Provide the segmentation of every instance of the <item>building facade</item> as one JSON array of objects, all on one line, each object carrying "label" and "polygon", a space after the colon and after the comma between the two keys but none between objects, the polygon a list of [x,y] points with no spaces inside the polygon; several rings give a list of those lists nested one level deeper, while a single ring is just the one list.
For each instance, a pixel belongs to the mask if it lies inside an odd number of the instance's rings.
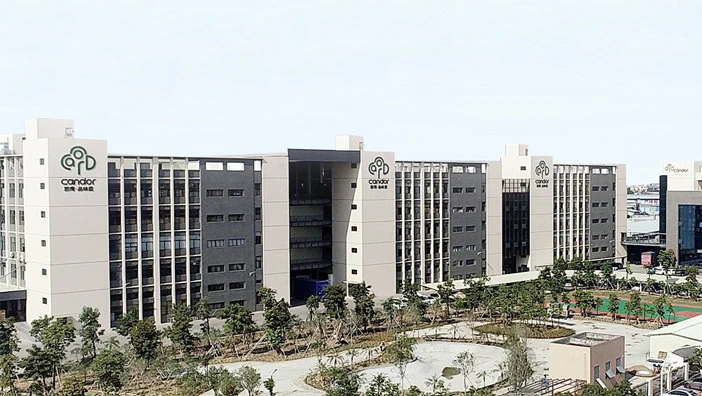
[{"label": "building facade", "polygon": [[625,338],[621,336],[589,332],[585,332],[558,340],[551,343],[549,349],[549,376],[554,379],[573,379],[582,380],[589,384],[597,384],[607,388],[612,388],[625,379]]},{"label": "building facade", "polygon": [[615,236],[626,220],[625,169],[622,165],[554,165],[551,157],[529,155],[527,145],[508,145],[505,157],[495,161],[396,161],[393,151],[366,151],[362,136],[338,136],[334,150],[290,149],[285,153],[242,156],[202,157],[141,156],[109,154],[106,141],[75,138],[72,120],[29,120],[25,133],[0,138],[0,197],[1,213],[0,310],[23,321],[47,315],[76,317],[86,303],[101,310],[104,327],[114,326],[119,318],[131,309],[159,323],[169,322],[173,303],[195,304],[205,296],[214,310],[233,303],[260,310],[257,291],[265,285],[293,303],[302,303],[311,292],[303,285],[310,281],[344,284],[367,282],[378,297],[396,294],[406,282],[430,285],[445,281],[539,270],[561,257],[599,261],[625,258]]},{"label": "building facade", "polygon": [[660,201],[659,232],[664,234],[664,248],[673,250],[679,263],[683,265],[693,265],[702,263],[702,161],[694,162],[676,162],[663,164],[661,168],[660,185]]}]

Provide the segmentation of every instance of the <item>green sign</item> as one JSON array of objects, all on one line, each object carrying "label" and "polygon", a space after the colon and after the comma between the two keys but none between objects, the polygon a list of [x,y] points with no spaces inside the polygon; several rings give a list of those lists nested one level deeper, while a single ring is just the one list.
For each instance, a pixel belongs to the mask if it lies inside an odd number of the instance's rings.
[{"label": "green sign", "polygon": [[65,155],[61,158],[61,166],[68,171],[77,170],[77,174],[80,175],[85,171],[93,170],[96,166],[96,161],[94,157],[88,154],[87,150],[81,146],[75,146],[70,149],[69,153]]}]

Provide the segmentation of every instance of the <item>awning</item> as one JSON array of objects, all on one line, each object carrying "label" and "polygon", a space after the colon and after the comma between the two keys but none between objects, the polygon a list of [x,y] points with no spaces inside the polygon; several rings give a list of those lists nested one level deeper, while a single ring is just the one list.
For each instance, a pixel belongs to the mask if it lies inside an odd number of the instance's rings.
[{"label": "awning", "polygon": [[615,377],[615,373],[610,369],[611,370],[606,370],[606,374],[607,378],[613,378]]},{"label": "awning", "polygon": [[619,373],[623,373],[621,374],[625,373],[625,371],[624,367],[620,366],[616,366],[617,372]]}]

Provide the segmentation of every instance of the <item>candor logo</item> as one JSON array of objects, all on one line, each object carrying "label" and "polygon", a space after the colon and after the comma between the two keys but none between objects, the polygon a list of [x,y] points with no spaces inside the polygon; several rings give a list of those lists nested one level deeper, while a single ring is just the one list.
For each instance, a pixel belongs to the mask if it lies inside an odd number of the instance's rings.
[{"label": "candor logo", "polygon": [[389,174],[390,170],[389,166],[382,157],[378,156],[380,157],[376,157],[374,161],[370,163],[368,169],[371,174],[376,176],[379,180],[383,176]]},{"label": "candor logo", "polygon": [[88,154],[87,150],[81,146],[75,146],[70,149],[69,153],[65,155],[61,158],[61,166],[65,169],[69,171],[76,169],[79,176],[83,171],[90,171],[96,167],[96,161],[94,157]]},{"label": "candor logo", "polygon": [[673,164],[669,163],[668,163],[665,168],[664,168],[666,172],[677,173],[683,173],[688,172],[688,169],[684,168],[675,168]]},{"label": "candor logo", "polygon": [[538,176],[543,178],[549,175],[550,171],[550,170],[545,161],[541,160],[535,169],[535,174]]}]

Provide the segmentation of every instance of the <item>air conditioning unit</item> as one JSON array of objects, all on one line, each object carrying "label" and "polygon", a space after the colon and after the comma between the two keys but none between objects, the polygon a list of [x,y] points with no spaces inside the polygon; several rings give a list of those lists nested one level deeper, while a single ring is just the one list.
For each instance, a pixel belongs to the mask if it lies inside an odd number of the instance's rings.
[{"label": "air conditioning unit", "polygon": [[20,252],[19,255],[19,260],[24,261],[25,259],[25,254],[24,252]]},{"label": "air conditioning unit", "polygon": [[10,252],[10,258],[15,258],[15,252]]}]

